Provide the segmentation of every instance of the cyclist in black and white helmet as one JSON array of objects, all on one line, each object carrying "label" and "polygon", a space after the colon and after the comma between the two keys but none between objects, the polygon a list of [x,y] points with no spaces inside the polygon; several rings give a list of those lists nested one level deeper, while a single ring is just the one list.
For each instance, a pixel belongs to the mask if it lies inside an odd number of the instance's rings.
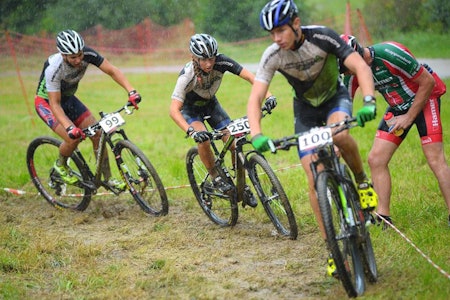
[{"label": "cyclist in black and white helmet", "polygon": [[[260,121],[261,117],[259,108],[263,99],[276,72],[280,72],[287,80],[294,90],[294,97],[293,102],[295,125],[295,133],[301,133],[328,123],[338,122],[352,115],[352,102],[347,91],[341,82],[336,59],[340,59],[346,67],[357,73],[365,103],[364,107],[357,112],[358,121],[362,126],[367,121],[374,119],[376,110],[374,94],[374,85],[371,71],[358,54],[345,43],[336,32],[329,28],[322,26],[302,26],[298,13],[298,9],[293,0],[273,0],[268,2],[260,12],[260,24],[263,29],[269,32],[274,43],[267,48],[260,60],[248,104],[248,118],[251,130],[252,143],[257,151],[269,151],[270,138],[262,134]],[[334,142],[340,149],[343,157],[351,169],[358,184],[360,194],[374,194],[369,179],[364,170],[357,143],[346,130],[335,137]],[[322,236],[326,238],[315,192],[313,175],[309,166],[313,157],[313,153],[309,151],[299,151],[299,157],[308,179],[310,203],[315,214]],[[334,275],[332,259],[327,273]]]},{"label": "cyclist in black and white helmet", "polygon": [[198,58],[212,58],[216,56],[217,56],[218,50],[218,45],[216,39],[211,36],[207,34],[196,34],[191,37],[190,42],[190,52]]},{"label": "cyclist in black and white helmet", "polygon": [[[232,59],[225,55],[218,53],[218,44],[213,36],[206,34],[195,34],[190,38],[189,47],[192,57],[192,61],[187,64],[181,71],[172,94],[172,99],[170,107],[170,116],[179,127],[198,143],[198,147],[199,155],[207,168],[213,180],[214,187],[222,192],[230,190],[231,186],[219,176],[217,171],[214,166],[214,157],[210,147],[209,137],[204,122],[204,116],[210,116],[208,122],[214,129],[222,129],[226,127],[230,121],[230,118],[220,104],[216,96],[225,72],[229,72],[240,77],[253,85],[254,79],[254,74]],[[256,199],[252,198],[246,203],[253,207],[257,204]],[[269,102],[274,106],[276,103],[274,97],[270,97]],[[265,92],[265,98],[269,97],[271,93]],[[246,104],[242,103],[243,111]]]},{"label": "cyclist in black and white helmet", "polygon": [[[50,56],[45,62],[39,81],[35,97],[35,108],[42,121],[63,139],[60,149],[60,156],[55,163],[54,168],[66,183],[73,184],[79,180],[74,176],[67,165],[67,160],[85,136],[81,128],[88,127],[97,121],[88,109],[75,95],[80,81],[83,77],[89,65],[92,64],[108,75],[124,89],[128,95],[129,102],[136,107],[142,98],[121,71],[93,49],[85,45],[83,38],[76,31],[68,29],[58,33],[56,39],[56,47],[59,52]],[[111,177],[107,160],[105,160],[103,179],[115,187],[121,189],[125,188],[125,183]],[[91,138],[95,153],[98,149],[100,135],[98,134]]]},{"label": "cyclist in black and white helmet", "polygon": [[58,51],[62,54],[68,55],[72,54],[76,54],[83,50],[84,46],[84,41],[83,39],[76,31],[72,30],[66,30],[59,32],[56,39],[56,43]]}]

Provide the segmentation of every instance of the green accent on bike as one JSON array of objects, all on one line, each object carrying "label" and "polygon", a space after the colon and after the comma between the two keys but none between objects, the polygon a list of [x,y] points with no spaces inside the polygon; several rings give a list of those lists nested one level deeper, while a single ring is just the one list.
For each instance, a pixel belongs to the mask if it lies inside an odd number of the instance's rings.
[{"label": "green accent on bike", "polygon": [[120,166],[120,167],[123,172],[128,174],[129,173],[131,172],[129,170],[125,163],[121,163]]},{"label": "green accent on bike", "polygon": [[126,184],[126,183],[122,181],[115,178],[110,178],[107,183],[110,186],[116,189],[121,190],[125,190],[127,185]]},{"label": "green accent on bike", "polygon": [[351,208],[349,208],[345,194],[341,186],[339,185],[338,187],[339,195],[342,205],[342,210],[344,214],[344,216],[348,224],[353,225],[355,224],[353,217],[353,216],[351,213]]},{"label": "green accent on bike", "polygon": [[77,177],[72,175],[72,172],[68,166],[66,165],[59,166],[58,163],[58,161],[55,161],[53,168],[60,176],[63,181],[68,184],[74,184],[79,181]]}]

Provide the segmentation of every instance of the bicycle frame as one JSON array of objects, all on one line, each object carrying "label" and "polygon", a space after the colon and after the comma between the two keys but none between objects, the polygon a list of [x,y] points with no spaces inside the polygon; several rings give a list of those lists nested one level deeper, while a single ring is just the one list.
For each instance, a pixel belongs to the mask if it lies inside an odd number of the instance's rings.
[{"label": "bicycle frame", "polygon": [[[342,210],[345,219],[349,226],[355,226],[355,220],[349,212],[348,207],[347,195],[343,189],[343,184],[353,185],[353,182],[349,182],[340,166],[340,158],[336,152],[334,143],[330,143],[319,147],[318,147],[316,153],[315,151],[316,158],[311,162],[310,167],[313,174],[314,181],[317,182],[317,178],[320,172],[328,172],[333,175],[334,178],[338,184],[339,197],[341,200]],[[324,166],[322,170],[320,170],[320,166]]]},{"label": "bicycle frame", "polygon": [[[222,131],[216,131],[213,135],[213,139],[211,139],[211,146],[217,158],[215,164],[217,168],[222,167],[222,164],[225,159],[226,154],[230,151],[233,158],[233,167],[235,171],[236,185],[236,190],[237,198],[238,202],[243,200],[244,189],[246,182],[246,167],[248,163],[247,156],[256,151],[253,150],[244,154],[243,146],[249,143],[247,140],[247,134],[245,133],[237,135],[228,135],[227,129]],[[229,136],[220,152],[214,141],[220,139],[225,136]],[[231,177],[231,176],[226,168],[223,170],[226,175]]]},{"label": "bicycle frame", "polygon": [[[356,125],[350,124],[356,120],[352,118],[350,119],[344,119],[343,121],[325,126],[324,128],[338,128],[332,132],[331,132],[326,143],[319,144],[314,147],[314,153],[315,157],[311,163],[310,168],[313,174],[314,182],[317,182],[317,178],[320,172],[328,172],[332,174],[338,184],[338,189],[342,207],[341,206],[346,222],[351,226],[356,226],[355,218],[351,215],[349,213],[347,198],[346,193],[343,189],[343,183],[347,186],[354,187],[354,183],[348,179],[341,168],[340,157],[336,151],[335,145],[332,139],[333,136],[344,130],[350,129]],[[276,152],[277,149],[288,150],[291,146],[295,146],[299,145],[299,137],[312,133],[315,129],[315,128],[305,133],[297,134],[273,141],[272,152]]]},{"label": "bicycle frame", "polygon": [[[104,129],[101,126],[99,122],[98,122],[82,130],[88,137],[94,136],[99,130],[100,132],[99,146],[97,150],[95,167],[93,172],[78,148],[73,153],[77,155],[81,162],[85,165],[92,182],[81,181],[78,183],[91,190],[93,194],[96,194],[98,188],[103,187],[117,195],[121,192],[113,188],[101,180],[104,162],[107,157],[107,144],[110,146],[111,150],[115,156],[116,160],[121,160],[119,153],[115,149],[112,139],[112,135],[120,134],[123,140],[129,140],[123,129],[115,129],[110,133],[106,133]],[[128,115],[134,112],[125,106],[115,112],[118,113],[125,110]],[[98,112],[102,120],[106,116],[108,115],[103,112]]]}]

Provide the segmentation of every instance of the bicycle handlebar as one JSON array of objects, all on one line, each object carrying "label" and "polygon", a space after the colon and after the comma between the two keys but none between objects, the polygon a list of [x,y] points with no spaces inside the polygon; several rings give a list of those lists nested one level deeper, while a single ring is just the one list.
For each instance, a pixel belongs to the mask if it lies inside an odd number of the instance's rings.
[{"label": "bicycle handlebar", "polygon": [[[313,128],[305,132],[299,133],[281,138],[273,140],[269,140],[269,144],[272,153],[276,153],[277,150],[289,150],[293,146],[298,146],[298,138],[303,135],[307,134],[317,129],[318,128]],[[320,128],[338,128],[332,132],[332,137],[343,131],[360,125],[354,123],[358,120],[354,117],[351,118],[346,118],[341,121],[323,126]]]},{"label": "bicycle handlebar", "polygon": [[[131,115],[134,112],[135,108],[133,105],[128,102],[127,104],[114,111],[110,113],[105,113],[102,111],[99,112],[101,119],[95,123],[87,127],[82,129],[82,130],[88,138],[89,137],[93,136],[97,133],[96,132],[102,129],[102,127],[99,123],[110,115],[118,113],[120,113],[124,110],[127,115]],[[128,107],[132,107],[131,109]]]},{"label": "bicycle handlebar", "polygon": [[[218,130],[214,129],[212,130],[207,132],[211,140],[218,140],[222,138],[225,134],[224,129],[220,129]],[[264,117],[268,114],[271,114],[272,110],[269,110],[265,105],[261,107],[262,117]],[[232,124],[234,121],[243,119],[247,118],[247,116],[243,116],[243,117],[232,120],[229,124]],[[205,116],[205,119],[209,118],[211,116]],[[244,134],[248,134],[250,131],[249,129],[247,133]]]}]

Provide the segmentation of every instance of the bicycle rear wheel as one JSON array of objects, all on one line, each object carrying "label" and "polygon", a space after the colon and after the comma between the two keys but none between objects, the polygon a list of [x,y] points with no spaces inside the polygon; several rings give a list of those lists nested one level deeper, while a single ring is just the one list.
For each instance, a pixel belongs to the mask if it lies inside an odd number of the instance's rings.
[{"label": "bicycle rear wheel", "polygon": [[130,193],[145,213],[157,216],[162,216],[168,214],[168,201],[165,189],[161,180],[157,172],[149,160],[139,148],[131,142],[127,140],[119,140],[114,148],[116,155],[116,161],[119,171],[125,180],[129,188]]},{"label": "bicycle rear wheel", "polygon": [[377,266],[374,252],[370,236],[370,232],[366,226],[366,222],[369,217],[370,219],[370,213],[362,210],[359,201],[359,197],[350,172],[348,168],[345,164],[340,164],[342,175],[343,173],[345,177],[347,182],[348,192],[348,196],[353,200],[349,203],[352,207],[353,211],[358,212],[356,215],[358,219],[357,226],[359,232],[358,233],[360,237],[358,240],[359,242],[359,250],[363,260],[365,273],[369,282],[373,283],[377,281]]},{"label": "bicycle rear wheel", "polygon": [[[335,263],[338,273],[339,278],[349,297],[355,297],[364,293],[365,289],[365,283],[363,263],[360,255],[355,233],[355,228],[348,224],[343,209],[348,209],[342,205],[341,197],[345,197],[344,193],[332,175],[325,171],[318,174],[316,184],[317,193],[319,206],[327,238],[327,244]],[[354,213],[349,211],[348,219],[355,221]]]},{"label": "bicycle rear wheel", "polygon": [[360,251],[362,255],[364,264],[364,267],[368,281],[372,283],[377,282],[378,278],[377,267],[375,256],[371,240],[369,231],[366,229],[364,232],[362,241],[360,245]]},{"label": "bicycle rear wheel", "polygon": [[[86,209],[90,203],[92,190],[79,184],[70,185],[65,183],[52,167],[59,156],[59,148],[61,141],[51,137],[38,137],[29,144],[27,151],[27,167],[32,180],[39,193],[46,199],[48,203],[55,207],[82,211]],[[80,160],[75,153],[66,162],[73,172],[80,180],[86,182],[90,180],[88,171],[84,165]]]},{"label": "bicycle rear wheel", "polygon": [[266,212],[279,234],[289,237],[294,240],[297,238],[298,230],[296,219],[287,196],[280,182],[264,157],[256,153],[250,156],[249,161],[249,171],[248,171],[250,179]]},{"label": "bicycle rear wheel", "polygon": [[222,194],[215,190],[208,172],[201,160],[199,156],[197,147],[192,147],[188,152],[186,158],[186,167],[189,181],[196,199],[203,211],[211,221],[221,226],[233,226],[237,223],[238,217],[238,207],[235,195],[228,195]]}]

